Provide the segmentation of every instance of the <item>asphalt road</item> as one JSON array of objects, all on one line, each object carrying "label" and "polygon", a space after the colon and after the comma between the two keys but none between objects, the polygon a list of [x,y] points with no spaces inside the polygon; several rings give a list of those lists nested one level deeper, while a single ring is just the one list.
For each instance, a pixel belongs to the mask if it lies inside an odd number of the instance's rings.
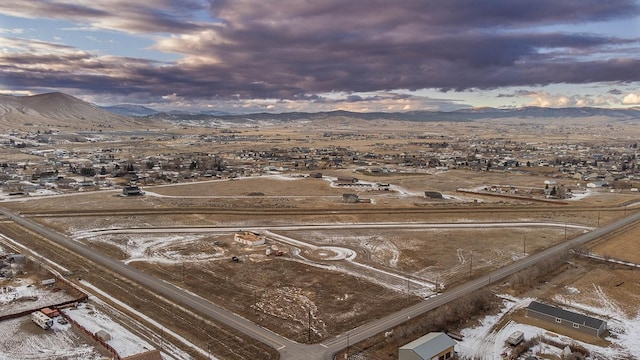
[{"label": "asphalt road", "polygon": [[56,242],[74,252],[96,263],[111,269],[121,275],[152,289],[158,294],[180,305],[190,308],[219,321],[245,334],[278,350],[282,359],[332,359],[336,352],[381,332],[386,331],[408,320],[490,284],[546,259],[588,242],[634,222],[640,220],[640,213],[633,214],[616,222],[577,237],[523,259],[483,276],[451,289],[437,296],[379,319],[375,320],[318,344],[308,345],[296,343],[199,297],[128,266],[121,262],[92,250],[68,237],[0,207],[0,212],[15,222]]}]

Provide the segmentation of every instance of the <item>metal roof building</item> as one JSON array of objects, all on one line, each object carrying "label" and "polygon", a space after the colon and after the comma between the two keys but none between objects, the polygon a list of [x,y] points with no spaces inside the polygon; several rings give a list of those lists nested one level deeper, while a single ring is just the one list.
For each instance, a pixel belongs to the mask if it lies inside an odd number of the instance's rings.
[{"label": "metal roof building", "polygon": [[599,336],[603,334],[607,329],[607,323],[605,321],[581,314],[570,311],[557,307],[544,304],[534,301],[532,301],[527,308],[527,316],[557,324],[565,327],[574,329],[590,335]]},{"label": "metal roof building", "polygon": [[456,342],[443,332],[432,332],[399,348],[398,360],[430,360],[434,359],[439,360],[444,360],[452,358],[454,354],[454,347]]}]

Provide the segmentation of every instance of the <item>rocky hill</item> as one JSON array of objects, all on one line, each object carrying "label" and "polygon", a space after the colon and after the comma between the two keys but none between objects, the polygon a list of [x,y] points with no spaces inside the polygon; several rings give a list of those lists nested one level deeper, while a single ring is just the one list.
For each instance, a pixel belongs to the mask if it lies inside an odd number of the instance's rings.
[{"label": "rocky hill", "polygon": [[32,128],[36,130],[42,128],[74,130],[108,130],[141,129],[151,127],[156,122],[149,119],[132,118],[111,113],[98,107],[66,94],[56,92],[30,96],[20,96],[0,95],[0,129],[6,130],[11,129],[23,129]]}]

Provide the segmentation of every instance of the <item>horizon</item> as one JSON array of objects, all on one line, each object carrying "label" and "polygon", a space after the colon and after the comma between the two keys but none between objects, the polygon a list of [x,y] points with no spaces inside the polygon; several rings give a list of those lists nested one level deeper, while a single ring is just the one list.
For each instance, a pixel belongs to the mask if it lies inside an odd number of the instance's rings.
[{"label": "horizon", "polygon": [[0,73],[2,94],[25,95],[59,91],[98,105],[135,104],[163,111],[173,110],[197,112],[214,110],[231,113],[352,111],[363,112],[449,111],[487,107],[506,109],[532,106],[554,108],[572,107],[627,108],[640,105],[640,2],[636,0],[617,0],[605,3],[583,0],[556,2],[550,0],[517,2],[498,0],[483,4],[461,0],[428,4],[418,0],[407,0],[393,6],[380,2],[321,3],[189,0],[178,5],[162,1],[141,2],[83,1],[72,3],[56,0],[35,4],[29,1],[13,1],[0,8]]},{"label": "horizon", "polygon": [[[44,96],[48,95],[59,94],[70,96],[78,100],[107,111],[109,111],[108,108],[114,108],[130,106],[138,107],[153,111],[156,113],[172,113],[194,115],[215,115],[210,113],[220,113],[214,116],[234,116],[258,114],[271,114],[275,115],[291,113],[303,113],[312,114],[338,112],[342,112],[358,114],[369,114],[373,113],[392,114],[423,113],[469,113],[470,111],[493,110],[502,112],[509,111],[516,111],[530,109],[558,110],[577,109],[585,109],[608,110],[614,111],[621,110],[627,110],[640,111],[640,106],[618,107],[578,106],[556,107],[550,107],[531,105],[525,105],[517,107],[502,108],[498,107],[471,107],[448,110],[408,110],[386,111],[382,110],[376,111],[364,111],[339,109],[312,111],[296,110],[278,112],[274,111],[260,110],[253,112],[237,112],[237,113],[221,111],[213,109],[207,109],[201,110],[173,108],[161,110],[142,104],[129,103],[107,104],[103,105],[87,102],[75,96],[59,91],[53,91],[36,94],[24,95],[8,95],[20,98],[21,97]],[[149,115],[132,115],[145,117]]]}]

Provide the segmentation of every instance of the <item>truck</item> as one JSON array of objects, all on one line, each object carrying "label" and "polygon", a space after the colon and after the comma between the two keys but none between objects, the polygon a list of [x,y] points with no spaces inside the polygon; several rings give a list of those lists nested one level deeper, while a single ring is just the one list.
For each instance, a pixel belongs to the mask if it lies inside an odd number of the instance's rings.
[{"label": "truck", "polygon": [[516,346],[521,343],[524,339],[524,333],[521,331],[516,331],[512,333],[507,340],[508,343],[513,346]]},{"label": "truck", "polygon": [[33,323],[34,322],[43,329],[46,330],[51,328],[53,324],[53,320],[49,317],[40,311],[36,311],[31,314],[32,318]]}]

